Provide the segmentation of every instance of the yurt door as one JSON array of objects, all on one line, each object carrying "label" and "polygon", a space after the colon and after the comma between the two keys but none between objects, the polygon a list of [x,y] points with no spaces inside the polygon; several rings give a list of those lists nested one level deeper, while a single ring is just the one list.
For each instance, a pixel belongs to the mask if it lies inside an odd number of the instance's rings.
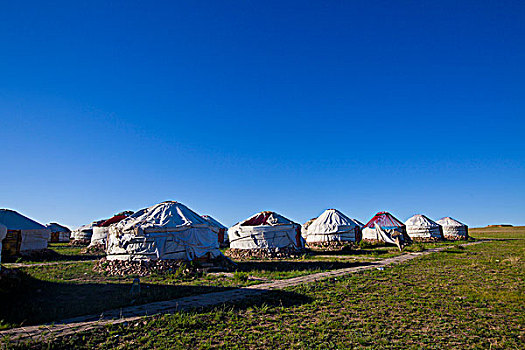
[{"label": "yurt door", "polygon": [[1,252],[2,257],[9,257],[17,255],[20,251],[21,243],[22,239],[21,230],[8,230],[6,236],[2,242],[2,254]]}]

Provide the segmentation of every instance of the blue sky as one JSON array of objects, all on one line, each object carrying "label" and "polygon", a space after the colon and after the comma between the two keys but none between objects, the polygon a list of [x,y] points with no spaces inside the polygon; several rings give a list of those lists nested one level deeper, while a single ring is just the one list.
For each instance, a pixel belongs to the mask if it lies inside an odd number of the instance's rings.
[{"label": "blue sky", "polygon": [[402,221],[419,212],[436,219],[450,215],[472,226],[500,223],[525,224],[525,3],[521,1],[318,1],[177,1],[163,2],[129,1],[41,2],[19,1],[0,4],[0,167],[0,207],[13,208],[41,222],[57,221],[74,227],[127,209],[136,210],[168,199],[181,201],[201,214],[210,214],[228,226],[261,210],[274,210],[301,223],[332,206],[365,222],[377,211],[389,210]]}]

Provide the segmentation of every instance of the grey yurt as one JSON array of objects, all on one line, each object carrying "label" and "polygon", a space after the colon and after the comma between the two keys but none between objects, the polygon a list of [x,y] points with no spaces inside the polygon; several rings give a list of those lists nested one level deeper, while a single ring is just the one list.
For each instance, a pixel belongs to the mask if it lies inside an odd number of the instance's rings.
[{"label": "grey yurt", "polygon": [[4,225],[7,229],[6,236],[3,240],[2,245],[2,256],[5,257],[28,253],[35,251],[42,250],[47,248],[50,235],[50,230],[43,225],[15,211],[7,209],[0,209],[0,223]]}]

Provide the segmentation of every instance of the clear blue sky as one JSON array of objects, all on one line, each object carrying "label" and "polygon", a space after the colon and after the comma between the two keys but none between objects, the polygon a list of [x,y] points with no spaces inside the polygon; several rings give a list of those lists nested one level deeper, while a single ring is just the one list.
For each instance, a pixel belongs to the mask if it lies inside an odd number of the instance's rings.
[{"label": "clear blue sky", "polygon": [[57,221],[74,227],[127,209],[136,210],[168,199],[181,201],[201,214],[210,214],[229,226],[261,210],[274,210],[301,223],[332,206],[365,222],[377,211],[388,210],[402,220],[421,212],[435,219],[450,215],[472,226],[500,223],[525,224],[525,1],[259,1],[68,1],[58,2],[4,1],[0,6],[0,207],[13,208],[41,222]]}]

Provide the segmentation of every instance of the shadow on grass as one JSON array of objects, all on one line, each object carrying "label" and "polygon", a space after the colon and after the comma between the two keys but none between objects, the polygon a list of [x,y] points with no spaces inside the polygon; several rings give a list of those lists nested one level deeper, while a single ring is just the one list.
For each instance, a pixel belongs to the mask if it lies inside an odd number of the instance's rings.
[{"label": "shadow on grass", "polygon": [[7,263],[32,263],[49,262],[72,261],[85,261],[98,259],[102,258],[105,254],[79,254],[73,255],[61,254],[51,249],[44,249],[46,250],[31,252],[31,254],[19,256],[2,256],[2,262]]},{"label": "shadow on grass", "polygon": [[309,260],[299,261],[273,261],[269,260],[267,261],[249,261],[237,262],[237,270],[245,272],[266,271],[276,271],[280,272],[299,271],[322,270],[329,270],[361,266],[369,265],[369,263],[359,262],[342,262],[336,261],[332,262],[326,261],[313,261]]},{"label": "shadow on grass", "polygon": [[356,249],[348,250],[346,249],[330,251],[316,250],[309,250],[308,254],[312,256],[340,256],[344,255],[353,256],[371,256],[382,255],[387,254],[392,252],[387,249],[393,246],[374,246],[374,249]]},{"label": "shadow on grass", "polygon": [[188,296],[226,290],[232,288],[204,286],[170,285],[164,285],[141,283],[140,292],[132,291],[132,283],[61,283],[38,280],[21,271],[17,271],[10,277],[0,279],[0,324],[7,328],[22,325],[31,325],[51,322],[83,315],[98,314],[107,310]]}]

